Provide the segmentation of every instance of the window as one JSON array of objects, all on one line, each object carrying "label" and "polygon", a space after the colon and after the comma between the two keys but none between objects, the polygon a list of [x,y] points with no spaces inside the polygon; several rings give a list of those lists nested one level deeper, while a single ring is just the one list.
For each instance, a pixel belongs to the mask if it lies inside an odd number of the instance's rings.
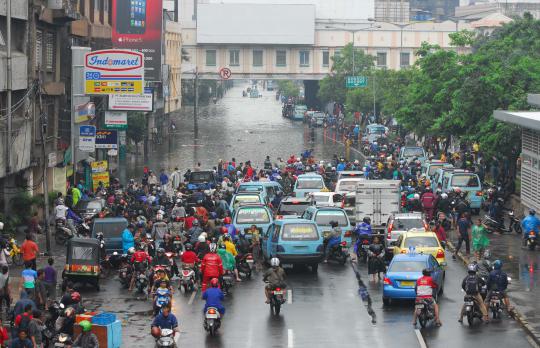
[{"label": "window", "polygon": [[253,50],[253,66],[256,67],[262,67],[263,65],[263,51],[261,50]]},{"label": "window", "polygon": [[321,210],[316,214],[315,222],[320,226],[330,226],[330,221],[336,221],[339,226],[343,227],[348,226],[348,222],[346,214],[341,210]]},{"label": "window", "polygon": [[286,51],[284,50],[277,50],[276,53],[276,66],[279,67],[285,67],[286,65]]},{"label": "window", "polygon": [[284,225],[282,233],[282,240],[294,240],[311,241],[318,240],[319,236],[317,230],[313,224],[301,224],[288,224]]},{"label": "window", "polygon": [[302,67],[306,67],[310,65],[310,52],[308,51],[300,51],[299,54],[300,62],[300,66]]},{"label": "window", "polygon": [[35,58],[36,68],[39,69],[43,64],[43,53],[42,49],[43,45],[43,32],[40,30],[36,30],[36,39],[35,54]]},{"label": "window", "polygon": [[329,52],[327,51],[323,51],[322,54],[322,66],[324,67],[328,67],[329,65]]},{"label": "window", "polygon": [[316,177],[314,178],[301,178],[297,180],[296,187],[298,189],[323,189],[324,187],[324,183],[322,179]]},{"label": "window", "polygon": [[240,51],[238,50],[229,50],[229,65],[232,66],[238,66],[240,65],[239,61],[239,57]]},{"label": "window", "polygon": [[55,59],[55,34],[51,32],[46,32],[45,35],[45,69],[49,70],[53,70],[54,69]]},{"label": "window", "polygon": [[341,50],[339,49],[335,49],[334,52],[334,57],[335,59],[339,58],[341,54]]},{"label": "window", "polygon": [[206,50],[206,66],[216,66],[216,50]]},{"label": "window", "polygon": [[435,237],[426,236],[418,237],[414,236],[416,237],[410,237],[405,239],[405,242],[403,248],[418,247],[418,248],[425,247],[439,247],[439,243],[437,238]]},{"label": "window", "polygon": [[406,67],[410,66],[410,53],[408,52],[404,52],[400,53],[400,66],[402,67]]},{"label": "window", "polygon": [[236,223],[241,224],[265,224],[270,222],[270,217],[266,209],[261,207],[251,207],[249,208],[243,208],[238,211],[236,218]]},{"label": "window", "polygon": [[377,55],[377,66],[382,67],[386,67],[387,65],[387,56],[386,52],[378,52]]}]

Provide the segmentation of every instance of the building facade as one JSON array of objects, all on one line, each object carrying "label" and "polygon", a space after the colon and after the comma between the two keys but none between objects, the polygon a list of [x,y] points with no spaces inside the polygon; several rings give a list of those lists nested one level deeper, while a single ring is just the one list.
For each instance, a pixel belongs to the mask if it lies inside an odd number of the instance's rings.
[{"label": "building facade", "polygon": [[164,95],[164,111],[166,115],[173,112],[179,111],[181,107],[182,94],[181,83],[182,49],[182,29],[180,23],[166,19],[165,24],[164,42],[165,52],[165,65],[168,72],[167,75],[167,79],[163,81]]}]

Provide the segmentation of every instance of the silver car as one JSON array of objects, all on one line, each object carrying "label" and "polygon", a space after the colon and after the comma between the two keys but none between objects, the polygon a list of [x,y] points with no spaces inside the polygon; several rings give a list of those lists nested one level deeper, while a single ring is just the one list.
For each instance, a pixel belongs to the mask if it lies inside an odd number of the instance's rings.
[{"label": "silver car", "polygon": [[417,231],[426,231],[428,227],[425,219],[422,213],[416,212],[412,213],[400,213],[394,214],[390,216],[386,225],[386,244],[387,250],[393,250],[391,243],[396,241],[402,234],[416,228]]}]

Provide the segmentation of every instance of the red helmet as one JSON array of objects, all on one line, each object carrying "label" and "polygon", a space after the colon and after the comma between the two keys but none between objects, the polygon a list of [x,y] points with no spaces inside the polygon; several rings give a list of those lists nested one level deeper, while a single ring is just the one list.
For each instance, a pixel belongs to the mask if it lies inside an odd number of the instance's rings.
[{"label": "red helmet", "polygon": [[161,331],[159,327],[155,326],[154,325],[151,329],[151,335],[156,338],[160,338],[161,336]]},{"label": "red helmet", "polygon": [[218,287],[219,283],[218,279],[216,278],[212,278],[210,282],[211,286],[214,287]]},{"label": "red helmet", "polygon": [[72,301],[76,302],[80,302],[81,298],[81,297],[80,293],[75,291],[75,292],[72,293],[71,296]]},{"label": "red helmet", "polygon": [[222,233],[220,234],[224,234],[228,233],[228,229],[225,227],[221,227],[220,232]]},{"label": "red helmet", "polygon": [[225,217],[223,221],[224,224],[231,224],[232,222],[231,218],[229,217]]}]

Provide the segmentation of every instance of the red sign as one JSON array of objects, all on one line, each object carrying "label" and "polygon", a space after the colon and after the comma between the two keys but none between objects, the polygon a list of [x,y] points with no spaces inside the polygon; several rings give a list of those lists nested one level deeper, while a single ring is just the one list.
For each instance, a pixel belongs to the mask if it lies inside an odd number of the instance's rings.
[{"label": "red sign", "polygon": [[221,78],[226,80],[230,78],[232,74],[231,70],[228,68],[222,68],[221,70],[220,68],[219,74]]}]

